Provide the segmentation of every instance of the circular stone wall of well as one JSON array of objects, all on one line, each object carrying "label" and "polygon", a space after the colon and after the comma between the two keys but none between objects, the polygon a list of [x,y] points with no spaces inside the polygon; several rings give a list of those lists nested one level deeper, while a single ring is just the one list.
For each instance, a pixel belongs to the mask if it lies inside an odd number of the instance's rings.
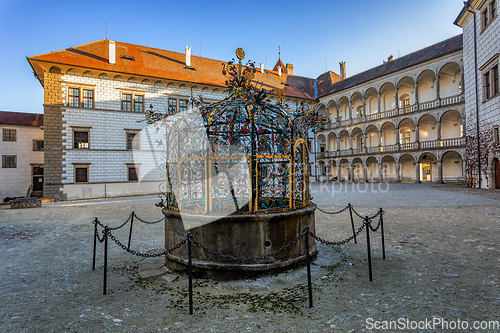
[{"label": "circular stone wall of well", "polygon": [[[230,215],[214,220],[214,216],[187,214],[164,208],[163,213],[165,217],[165,238],[166,248],[171,248],[183,240],[190,231],[198,242],[211,249],[220,253],[240,257],[256,257],[270,253],[279,249],[293,240],[308,226],[311,231],[315,233],[315,221],[314,212],[317,206],[311,203],[309,206],[291,211],[274,213]],[[199,276],[218,279],[239,278],[266,273],[272,273],[295,267],[305,262],[306,258],[305,236],[282,251],[268,258],[250,261],[232,260],[213,255],[192,243],[192,262],[193,272]],[[170,268],[176,270],[185,270],[188,262],[187,246],[182,246],[171,254],[166,254],[166,265]],[[309,238],[309,250],[311,255],[316,254],[316,245],[313,238]],[[186,231],[185,226],[189,226],[190,230]]]}]

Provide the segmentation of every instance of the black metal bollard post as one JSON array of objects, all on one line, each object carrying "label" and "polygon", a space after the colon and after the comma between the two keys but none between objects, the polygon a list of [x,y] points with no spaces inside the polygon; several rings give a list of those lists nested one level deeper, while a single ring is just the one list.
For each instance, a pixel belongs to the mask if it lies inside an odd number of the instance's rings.
[{"label": "black metal bollard post", "polygon": [[97,223],[98,221],[97,216],[94,221],[94,235],[93,252],[93,261],[92,270],[95,270],[96,252],[97,238],[98,232]]},{"label": "black metal bollard post", "polygon": [[306,230],[305,239],[306,255],[307,275],[308,283],[309,303],[309,307],[313,307],[312,291],[311,274],[310,266],[309,245],[309,229],[306,225],[304,228],[305,232]]},{"label": "black metal bollard post", "polygon": [[352,209],[352,205],[349,203],[348,205],[349,209],[351,222],[353,235],[354,237],[355,244],[357,244],[356,234],[353,220]]},{"label": "black metal bollard post", "polygon": [[129,233],[128,244],[127,249],[130,249],[131,238],[133,226],[134,218],[135,214],[134,210],[131,214],[131,221]]},{"label": "black metal bollard post", "polygon": [[369,273],[369,277],[370,281],[373,281],[372,276],[372,268],[371,255],[370,236],[370,224],[368,216],[365,217],[365,218],[367,242],[367,251],[368,257]]},{"label": "black metal bollard post", "polygon": [[188,243],[188,277],[189,283],[188,287],[189,291],[189,314],[192,315],[193,313],[193,305],[192,284],[192,265],[191,244],[191,237],[190,239],[191,234],[189,232],[187,241]]},{"label": "black metal bollard post", "polygon": [[385,242],[384,233],[383,216],[383,210],[384,209],[380,208],[380,226],[381,230],[382,244],[383,257],[384,261],[386,259],[385,250]]},{"label": "black metal bollard post", "polygon": [[107,294],[106,293],[107,287],[107,264],[108,244],[108,233],[109,229],[106,225],[105,229],[104,242],[104,271],[103,290],[103,295]]}]

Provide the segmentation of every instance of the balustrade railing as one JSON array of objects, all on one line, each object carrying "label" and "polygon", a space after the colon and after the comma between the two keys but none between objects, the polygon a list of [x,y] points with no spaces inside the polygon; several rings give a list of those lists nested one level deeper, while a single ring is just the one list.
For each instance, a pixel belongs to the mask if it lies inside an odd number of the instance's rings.
[{"label": "balustrade railing", "polygon": [[337,150],[333,151],[316,153],[317,158],[337,157],[362,154],[371,154],[404,151],[445,148],[460,147],[465,146],[465,136],[460,138],[455,138],[436,140],[406,143],[388,145],[372,147],[349,149]]},{"label": "balustrade railing", "polygon": [[392,117],[399,115],[402,115],[418,111],[426,110],[442,106],[446,106],[460,103],[464,102],[464,94],[460,94],[430,101],[422,102],[421,103],[399,108],[399,113],[397,108],[394,109],[367,115],[351,119],[348,119],[340,121],[336,121],[326,126],[326,129],[331,129],[339,127],[342,127],[353,124],[358,123],[376,120],[376,119]]}]

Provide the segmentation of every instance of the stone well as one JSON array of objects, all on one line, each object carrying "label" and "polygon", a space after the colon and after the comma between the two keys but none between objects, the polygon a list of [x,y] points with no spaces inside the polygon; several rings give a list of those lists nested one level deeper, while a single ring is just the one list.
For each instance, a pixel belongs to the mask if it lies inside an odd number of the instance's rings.
[{"label": "stone well", "polygon": [[[168,209],[162,209],[165,216],[165,242],[167,248],[171,248],[183,240],[187,234],[184,225],[192,226],[200,225],[189,230],[198,242],[213,250],[228,255],[240,257],[257,257],[277,250],[295,239],[307,225],[311,231],[315,232],[314,212],[316,208],[315,203],[307,207],[291,211],[283,212],[225,216],[213,222],[211,216],[184,214]],[[306,259],[306,253],[304,236],[288,248],[266,259],[250,261],[243,261],[226,259],[209,253],[194,244],[192,248],[192,261],[193,273],[215,279],[239,278],[253,276],[265,273],[272,273],[295,267],[304,263]],[[183,246],[166,257],[166,265],[175,270],[185,270],[187,263],[187,246]],[[309,249],[311,255],[316,254],[316,245],[314,239],[310,238]]]}]

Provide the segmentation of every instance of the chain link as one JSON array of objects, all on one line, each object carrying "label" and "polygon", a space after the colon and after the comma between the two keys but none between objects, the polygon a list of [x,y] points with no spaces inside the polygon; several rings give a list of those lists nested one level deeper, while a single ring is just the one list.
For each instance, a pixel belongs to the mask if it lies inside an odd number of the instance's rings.
[{"label": "chain link", "polygon": [[164,217],[159,219],[160,220],[149,222],[151,221],[148,221],[144,220],[139,217],[134,213],[133,213],[136,219],[143,223],[148,224],[156,224],[160,222],[164,221],[165,218]]},{"label": "chain link", "polygon": [[362,226],[358,228],[358,230],[351,236],[341,241],[335,242],[328,241],[321,238],[315,234],[311,231],[308,231],[311,236],[316,240],[322,243],[323,244],[336,246],[341,245],[343,245],[349,242],[356,237],[362,232],[364,228],[366,223],[364,222]]},{"label": "chain link", "polygon": [[325,211],[318,207],[317,206],[317,210],[326,214],[339,214],[345,211],[349,208],[349,205],[346,206],[346,207],[338,211],[333,212],[329,212]]},{"label": "chain link", "polygon": [[308,231],[304,230],[294,239],[287,244],[278,249],[267,254],[255,257],[238,257],[231,255],[226,255],[211,249],[200,243],[196,239],[192,234],[188,234],[188,239],[189,237],[191,242],[199,247],[203,250],[209,253],[226,259],[240,261],[244,262],[247,261],[254,261],[268,258],[287,249],[303,237]]},{"label": "chain link", "polygon": [[[151,254],[144,253],[137,251],[131,250],[126,246],[119,241],[113,234],[112,236],[111,230],[108,229],[107,233],[111,240],[112,240],[119,246],[123,249],[130,253],[134,255],[143,257],[148,258],[164,256],[164,255],[173,253],[176,250],[186,243],[188,239],[188,236],[179,243],[173,247],[162,252]],[[105,230],[104,233],[106,232]]]},{"label": "chain link", "polygon": [[[352,211],[360,218],[363,219],[367,218],[366,217],[367,216],[363,216],[356,211],[352,205],[351,206]],[[372,216],[368,217],[370,219],[372,219],[378,216],[381,212],[381,211],[380,209],[377,213]]]},{"label": "chain link", "polygon": [[131,213],[126,221],[121,225],[117,227],[113,227],[113,228],[108,226],[109,229],[112,230],[117,230],[125,226],[131,219],[133,215],[133,213]]}]

